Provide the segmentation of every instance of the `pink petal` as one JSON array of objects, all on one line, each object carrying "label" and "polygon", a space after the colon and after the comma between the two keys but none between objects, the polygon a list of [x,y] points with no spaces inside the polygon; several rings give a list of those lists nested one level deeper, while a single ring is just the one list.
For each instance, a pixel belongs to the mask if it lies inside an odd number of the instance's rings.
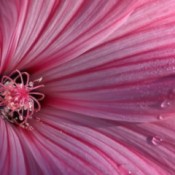
[{"label": "pink petal", "polygon": [[[108,38],[108,41],[92,49],[78,57],[49,71],[45,72],[45,79],[48,79],[47,84],[46,93],[53,97],[51,101],[51,105],[56,106],[61,109],[73,111],[81,114],[85,114],[94,117],[124,121],[140,122],[147,121],[154,121],[159,119],[159,115],[163,114],[167,117],[174,115],[175,84],[174,80],[175,66],[175,54],[174,50],[175,42],[175,29],[174,25],[175,19],[171,16],[175,13],[174,9],[175,1],[157,3],[150,1],[136,10],[128,19],[124,26],[120,28],[113,34],[113,38]],[[156,10],[155,16],[148,17]],[[124,30],[124,28],[130,28],[130,30]],[[153,23],[157,21],[155,26]]]},{"label": "pink petal", "polygon": [[[171,175],[175,172],[174,165],[175,161],[174,156],[175,151],[174,138],[174,117],[166,119],[174,114],[174,70],[175,62],[173,49],[175,44],[174,35],[174,0],[148,1],[139,8],[136,1],[108,1],[104,7],[105,14],[96,15],[100,8],[97,1],[77,1],[77,5],[71,1],[66,1],[62,4],[57,1],[49,1],[45,4],[41,1],[33,3],[29,1],[9,1],[1,0],[0,5],[0,28],[1,32],[0,39],[1,46],[0,51],[2,56],[1,61],[1,71],[9,71],[13,68],[26,68],[36,71],[36,76],[44,72],[46,86],[45,90],[49,104],[55,108],[48,107],[40,113],[43,122],[33,121],[34,131],[26,132],[12,126],[0,120],[1,131],[0,135],[1,145],[0,149],[1,157],[0,174],[46,174],[53,175],[57,174],[86,175],[92,174],[115,175],[119,174],[158,175]],[[131,122],[157,121],[153,123],[135,124]],[[55,7],[61,11],[52,13]],[[84,27],[84,20],[90,25]],[[80,15],[81,10],[87,12]],[[53,21],[50,19],[53,14]]]},{"label": "pink petal", "polygon": [[17,1],[9,2],[11,1],[2,0],[0,3],[0,27],[2,40],[1,38],[2,45],[1,48],[1,59],[0,73],[5,70],[10,69],[6,67],[12,64],[16,66],[17,62],[18,59],[14,60],[13,57],[15,53],[18,43],[23,24],[25,17],[25,16],[21,14],[24,14],[26,10],[27,1],[24,1],[20,2],[20,8],[19,6],[19,2]]},{"label": "pink petal", "polygon": [[[148,174],[161,175],[169,175],[174,172],[174,165],[175,161],[174,156],[175,149],[174,144],[174,119],[171,119],[150,124],[151,123],[143,124],[123,124],[115,122],[97,119],[93,119],[88,117],[70,112],[63,111],[56,109],[50,108],[42,114],[42,124],[36,125],[32,141],[25,139],[25,135],[22,139],[26,142],[26,146],[31,147],[31,151],[40,165],[44,172],[47,171],[47,166],[54,165],[50,170],[50,174],[54,174],[54,170],[64,174],[68,174],[77,175],[81,174],[86,175],[86,174],[121,175],[133,174],[144,175]],[[54,167],[58,167],[55,170]]]},{"label": "pink petal", "polygon": [[1,119],[0,120],[0,126],[1,130],[0,135],[0,157],[0,174],[6,174],[10,175],[19,174],[23,174],[23,175],[27,174],[27,169],[25,159],[25,157],[23,153],[23,147],[22,147],[18,137],[14,130],[14,128],[6,123]]},{"label": "pink petal", "polygon": [[3,51],[3,60],[2,69],[5,69],[8,63],[8,70],[18,67],[18,69],[23,68],[30,68],[32,66],[38,67],[31,70],[36,70],[39,68],[45,69],[46,65],[50,67],[57,65],[72,59],[100,43],[123,24],[136,6],[139,4],[138,1],[131,0],[121,1],[98,1],[86,1],[81,0],[77,1],[35,1],[27,1],[25,0],[21,3],[17,1],[7,3],[5,0],[0,3],[1,12],[1,16],[5,15],[8,20],[1,19],[2,31],[4,43],[5,43]]}]

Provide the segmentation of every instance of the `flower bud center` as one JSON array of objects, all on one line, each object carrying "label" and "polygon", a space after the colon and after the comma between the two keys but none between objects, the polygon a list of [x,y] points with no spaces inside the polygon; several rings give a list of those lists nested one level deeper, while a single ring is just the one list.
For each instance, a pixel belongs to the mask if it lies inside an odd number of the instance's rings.
[{"label": "flower bud center", "polygon": [[3,76],[1,80],[0,87],[0,100],[1,112],[1,116],[6,119],[10,122],[20,126],[24,128],[31,128],[28,123],[28,119],[32,118],[34,113],[39,111],[41,108],[40,101],[44,99],[44,94],[36,91],[39,88],[44,87],[44,85],[35,85],[36,83],[38,84],[42,79],[41,77],[40,79],[33,81],[29,81],[30,75],[26,72],[21,72],[17,70],[14,72],[9,76]]}]

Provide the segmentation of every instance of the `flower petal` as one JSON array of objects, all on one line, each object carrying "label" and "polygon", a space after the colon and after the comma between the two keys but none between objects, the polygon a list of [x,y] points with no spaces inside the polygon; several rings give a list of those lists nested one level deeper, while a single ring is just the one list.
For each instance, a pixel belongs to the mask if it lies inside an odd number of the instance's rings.
[{"label": "flower petal", "polygon": [[12,58],[14,54],[17,47],[19,38],[20,38],[20,34],[25,16],[21,14],[24,14],[26,10],[26,1],[22,1],[19,7],[19,2],[17,1],[10,1],[2,0],[0,3],[0,18],[1,42],[2,43],[1,50],[2,54],[1,52],[0,67],[0,73],[5,70],[8,69],[7,67],[11,60],[13,63],[13,64],[17,64],[15,60],[12,61]]},{"label": "flower petal", "polygon": [[[137,5],[139,1],[130,0],[122,1],[112,1],[114,0],[107,1],[103,0],[91,1],[82,0],[76,1],[58,1],[54,0],[40,1],[30,1],[24,0],[21,5],[20,1],[8,2],[7,4],[5,0],[0,3],[1,11],[1,18],[5,14],[8,21],[1,19],[2,23],[2,34],[3,32],[5,42],[3,56],[4,64],[1,66],[5,66],[5,59],[14,59],[10,62],[6,61],[6,65],[8,63],[8,69],[10,70],[18,65],[18,69],[23,68],[31,68],[33,66],[32,70],[45,69],[48,65],[49,68],[67,61],[79,55],[102,42],[105,39],[124,22]],[[9,51],[11,55],[7,55]]]},{"label": "flower petal", "polygon": [[[175,68],[175,54],[174,49],[175,43],[174,10],[175,1],[171,0],[167,2],[162,0],[161,3],[151,1],[138,8],[128,19],[124,26],[126,30],[121,27],[112,38],[108,38],[105,43],[98,46],[85,53],[80,56],[45,73],[45,77],[47,86],[46,93],[52,92],[51,96],[54,96],[51,103],[61,109],[69,110],[95,117],[124,121],[142,122],[143,121],[153,121],[157,120],[159,115],[164,114],[168,117],[174,114],[175,92],[174,88],[175,86],[174,78]],[[154,11],[158,12],[153,16],[149,17]],[[155,21],[160,21],[155,24],[154,26]],[[127,30],[128,26],[131,30]]]},{"label": "flower petal", "polygon": [[[51,23],[46,33],[44,33],[40,40],[36,45],[33,52],[35,55],[32,56],[33,60],[33,64],[38,72],[38,67],[43,70],[59,65],[72,59],[92,48],[100,43],[124,23],[137,4],[138,1],[128,1],[128,0],[124,2],[114,1],[76,1],[76,3],[73,1],[64,1],[66,2],[65,6],[70,15],[71,19],[64,21],[64,25],[60,19],[58,18],[64,14],[57,14],[53,17],[57,20],[55,23]],[[72,9],[73,4],[78,5],[73,14],[70,13],[70,9]],[[56,27],[59,23],[60,28]],[[42,60],[42,66],[40,65]],[[54,35],[52,34],[54,30]],[[72,4],[69,3],[72,2]],[[40,50],[43,49],[43,51]]]},{"label": "flower petal", "polygon": [[10,175],[19,174],[23,174],[23,175],[27,174],[27,169],[25,159],[23,152],[23,147],[22,147],[18,137],[13,128],[2,120],[1,118],[0,121],[0,126],[1,130],[0,135],[0,157],[0,174],[6,174]]},{"label": "flower petal", "polygon": [[[80,174],[87,175],[85,174],[122,175],[130,174],[143,175],[169,175],[174,172],[174,165],[175,161],[174,156],[175,149],[174,144],[174,119],[163,120],[156,123],[136,124],[119,123],[105,120],[91,118],[71,112],[63,111],[56,109],[50,108],[42,114],[42,124],[35,127],[33,144],[32,142],[27,143],[35,155],[38,162],[42,159],[42,166],[44,167],[47,161],[49,167],[51,161],[53,166],[58,167],[54,170],[58,169],[62,174],[71,174],[76,175]],[[37,144],[40,151],[35,152],[36,148],[31,145]],[[43,159],[38,157],[39,152],[42,152]]]}]

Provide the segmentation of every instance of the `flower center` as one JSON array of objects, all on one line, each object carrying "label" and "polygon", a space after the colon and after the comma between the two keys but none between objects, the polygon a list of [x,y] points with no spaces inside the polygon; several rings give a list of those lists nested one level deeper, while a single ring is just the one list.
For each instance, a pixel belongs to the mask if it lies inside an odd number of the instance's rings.
[{"label": "flower center", "polygon": [[20,72],[19,70],[15,70],[10,76],[3,76],[0,83],[0,104],[1,108],[0,115],[4,118],[8,120],[10,122],[27,129],[30,128],[31,130],[31,127],[28,122],[28,119],[32,118],[34,113],[39,111],[41,108],[40,102],[39,101],[43,100],[45,96],[43,93],[41,93],[36,91],[40,88],[45,86],[43,85],[35,85],[42,81],[42,78],[39,79],[34,81],[30,81],[30,75],[26,72]]}]

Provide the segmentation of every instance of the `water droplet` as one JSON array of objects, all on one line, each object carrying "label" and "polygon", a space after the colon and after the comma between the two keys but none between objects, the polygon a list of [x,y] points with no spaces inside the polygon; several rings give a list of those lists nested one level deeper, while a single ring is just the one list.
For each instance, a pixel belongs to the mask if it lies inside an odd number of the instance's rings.
[{"label": "water droplet", "polygon": [[165,100],[161,103],[160,107],[161,105],[161,108],[166,108],[170,106],[171,105],[170,101],[166,100]]},{"label": "water droplet", "polygon": [[130,171],[128,171],[128,175],[132,175],[132,172]]},{"label": "water droplet", "polygon": [[157,118],[159,120],[163,120],[163,116],[162,115],[158,115]]},{"label": "water droplet", "polygon": [[163,140],[163,139],[157,136],[154,136],[150,138],[151,143],[156,146],[161,144]]}]

